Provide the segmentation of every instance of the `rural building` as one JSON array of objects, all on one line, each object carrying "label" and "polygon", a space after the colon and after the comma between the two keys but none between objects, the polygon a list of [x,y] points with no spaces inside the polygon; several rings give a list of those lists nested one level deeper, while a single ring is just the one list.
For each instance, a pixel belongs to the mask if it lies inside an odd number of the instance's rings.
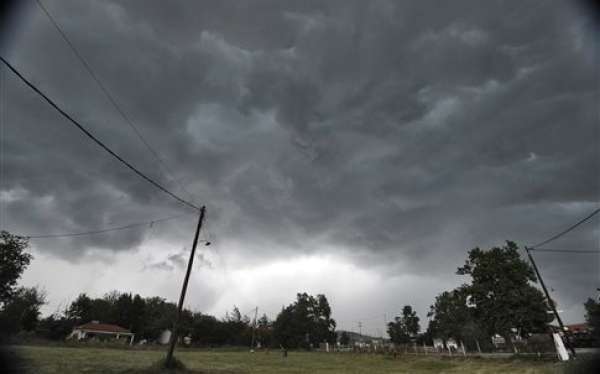
[{"label": "rural building", "polygon": [[[507,347],[505,338],[499,334],[495,334],[495,335],[491,337],[492,344],[493,344],[495,348],[505,348]],[[511,332],[511,341],[513,344],[517,343],[522,342],[522,338],[520,335],[513,332],[512,334]]]},{"label": "rural building", "polygon": [[433,341],[433,347],[436,349],[444,349],[444,348],[457,350],[458,349],[458,345],[455,339],[453,338],[448,338],[445,342],[444,339],[438,338],[434,338]]},{"label": "rural building", "polygon": [[433,345],[435,349],[444,349],[444,340],[440,338],[434,338],[433,341]]},{"label": "rural building", "polygon": [[123,338],[129,338],[130,345],[133,343],[134,335],[131,331],[119,326],[111,324],[100,323],[99,321],[93,321],[82,325],[74,327],[72,333],[67,339],[76,338],[80,340],[89,338],[112,337],[116,340]]},{"label": "rural building", "polygon": [[578,323],[565,325],[564,326],[568,337],[575,347],[592,347],[595,345],[595,341],[593,329],[591,329],[589,325],[585,323]]},{"label": "rural building", "polygon": [[578,324],[574,324],[564,325],[565,329],[566,330],[571,333],[575,335],[590,335],[592,332],[589,326],[585,323],[576,323]]}]

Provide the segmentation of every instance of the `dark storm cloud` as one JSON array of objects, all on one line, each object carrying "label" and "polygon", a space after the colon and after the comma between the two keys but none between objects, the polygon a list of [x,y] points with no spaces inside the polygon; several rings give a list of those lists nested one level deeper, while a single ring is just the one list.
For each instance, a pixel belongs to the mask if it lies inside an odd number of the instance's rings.
[{"label": "dark storm cloud", "polygon": [[[562,1],[432,2],[212,1],[171,3],[148,1],[66,3],[58,1],[46,4],[105,85],[185,185],[207,205],[220,241],[238,245],[253,262],[269,256],[288,256],[329,247],[344,248],[365,266],[385,264],[391,269],[427,273],[455,271],[470,247],[500,245],[506,238],[528,245],[550,236],[598,206],[599,151],[593,56],[589,24]],[[78,133],[3,69],[2,158],[2,225],[16,232],[81,231],[163,215],[183,208],[117,164]],[[22,71],[110,145],[154,178],[183,194],[121,120],[37,8],[30,9],[30,19],[14,39],[9,57]],[[134,231],[63,242],[61,247],[46,245],[65,258],[78,258],[88,247],[121,250],[138,247],[146,233]],[[573,257],[546,267],[553,274],[598,274],[597,261]],[[598,248],[597,220],[575,233],[569,244],[584,248]],[[191,224],[165,223],[159,234],[178,240],[192,231]],[[582,276],[572,278],[574,287],[590,288]],[[166,268],[177,264],[175,257],[154,265]]]}]

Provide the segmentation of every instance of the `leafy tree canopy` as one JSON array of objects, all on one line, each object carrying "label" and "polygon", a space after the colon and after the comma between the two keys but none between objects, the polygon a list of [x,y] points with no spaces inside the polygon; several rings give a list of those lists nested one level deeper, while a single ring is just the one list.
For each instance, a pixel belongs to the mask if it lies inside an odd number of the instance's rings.
[{"label": "leafy tree canopy", "polygon": [[469,296],[468,291],[464,287],[460,287],[454,290],[443,292],[436,297],[434,304],[430,306],[430,310],[427,315],[430,319],[427,332],[428,339],[437,338],[445,339],[452,338],[459,340],[468,339],[484,339],[485,335],[474,317],[475,308],[469,306]]},{"label": "leafy tree canopy", "polygon": [[529,264],[520,258],[517,244],[508,240],[503,247],[494,247],[486,251],[476,247],[470,251],[468,259],[463,266],[458,268],[457,274],[470,276],[472,281],[468,284],[463,285],[462,289],[469,298],[469,303],[474,306],[474,317],[480,326],[484,327],[489,335],[499,334],[505,337],[510,345],[510,336],[513,329],[523,335],[533,332],[541,332],[546,331],[551,318],[548,313],[544,296],[540,290],[533,285],[536,281],[534,270]]},{"label": "leafy tree canopy", "polygon": [[346,331],[343,331],[340,336],[339,341],[340,339],[340,344],[343,346],[348,346],[350,342],[350,337]]},{"label": "leafy tree canopy", "polygon": [[26,238],[13,235],[4,230],[0,232],[0,304],[6,303],[11,297],[16,287],[17,282],[33,257],[24,251],[29,246]]},{"label": "leafy tree canopy", "polygon": [[431,335],[437,337],[446,339],[451,338],[459,339],[463,338],[463,327],[472,320],[472,312],[467,304],[467,294],[461,289],[457,289],[450,292],[446,291],[437,296],[434,304],[430,306],[430,310],[427,315],[430,319],[430,323],[428,329]]},{"label": "leafy tree canopy", "polygon": [[392,341],[398,344],[405,344],[411,342],[412,338],[415,338],[420,331],[419,318],[415,312],[410,305],[405,305],[402,309],[402,313],[401,317],[395,317],[394,322],[388,323],[388,329],[387,331]]},{"label": "leafy tree canopy", "polygon": [[[71,304],[66,314],[66,318],[73,325],[83,324],[95,320],[105,323],[115,324],[128,329],[135,333],[137,338],[151,340],[157,339],[164,330],[171,328],[177,311],[177,306],[173,303],[159,297],[142,298],[139,294],[121,293],[117,291],[112,291],[99,298],[91,298],[84,293],[80,294]],[[182,331],[187,331],[191,328],[192,312],[184,308],[182,315],[181,326]]]},{"label": "leafy tree canopy", "polygon": [[0,314],[0,331],[7,334],[12,334],[21,331],[34,331],[38,322],[40,314],[40,309],[46,302],[46,296],[45,292],[34,287],[33,288],[19,287],[13,291],[9,300],[4,304]]},{"label": "leafy tree canopy", "polygon": [[590,298],[584,303],[586,322],[593,332],[596,341],[596,345],[600,345],[600,303]]},{"label": "leafy tree canopy", "polygon": [[335,343],[335,332],[336,324],[335,320],[331,318],[331,309],[327,299],[324,294],[319,294],[315,297],[311,296],[306,293],[298,293],[296,301],[283,309],[274,322],[274,330],[275,336],[284,347],[291,349],[302,347],[309,348],[311,344],[316,347],[321,342]]}]

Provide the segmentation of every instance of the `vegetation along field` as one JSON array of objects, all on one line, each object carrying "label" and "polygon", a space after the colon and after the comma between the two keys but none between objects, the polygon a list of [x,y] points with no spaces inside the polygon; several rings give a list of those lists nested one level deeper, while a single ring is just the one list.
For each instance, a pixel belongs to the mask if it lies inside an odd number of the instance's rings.
[{"label": "vegetation along field", "polygon": [[[324,353],[290,352],[287,358],[278,351],[249,353],[244,352],[182,350],[175,355],[184,363],[187,372],[198,373],[393,373],[529,373],[527,374],[572,372],[570,365],[550,360],[495,359],[473,358],[449,358],[399,355],[396,359],[387,355],[343,353]],[[19,356],[21,360],[17,363],[17,372],[46,373],[152,373],[167,372],[157,364],[166,354],[161,350],[127,350],[100,348],[76,348],[49,346],[22,346],[10,348],[10,352]]]}]

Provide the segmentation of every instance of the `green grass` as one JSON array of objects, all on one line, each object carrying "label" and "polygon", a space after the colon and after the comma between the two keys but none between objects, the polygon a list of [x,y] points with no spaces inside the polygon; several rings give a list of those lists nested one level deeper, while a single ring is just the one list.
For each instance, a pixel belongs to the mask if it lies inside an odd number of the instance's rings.
[{"label": "green grass", "polygon": [[178,349],[174,355],[185,364],[186,370],[177,372],[164,370],[159,363],[166,356],[166,351],[153,349],[143,350],[84,347],[32,346],[14,346],[9,349],[24,359],[23,369],[33,373],[136,373],[143,374],[167,372],[172,373],[257,373],[265,374],[274,373],[476,373],[480,374],[495,373],[562,373],[566,366],[560,362],[511,359],[484,359],[455,357],[409,356],[399,355],[395,360],[392,356],[346,353],[322,353],[290,352],[287,358],[278,351],[252,353],[248,352],[232,352]]}]

